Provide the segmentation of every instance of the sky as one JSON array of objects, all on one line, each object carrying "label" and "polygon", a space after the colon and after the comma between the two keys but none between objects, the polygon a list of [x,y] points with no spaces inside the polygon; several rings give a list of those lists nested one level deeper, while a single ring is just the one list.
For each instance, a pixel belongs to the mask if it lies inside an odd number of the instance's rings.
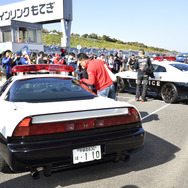
[{"label": "sky", "polygon": [[[121,40],[125,42],[137,42],[142,43],[148,46],[152,46],[166,49],[171,50],[175,50],[181,52],[188,52],[188,0],[72,0],[73,4],[73,20],[71,26],[71,33],[83,35],[84,34],[89,34],[94,33],[100,36],[106,35],[111,38],[115,38]],[[60,23],[55,23],[42,26],[46,29],[51,30],[63,31]],[[0,0],[0,6],[21,1],[22,0]]]}]

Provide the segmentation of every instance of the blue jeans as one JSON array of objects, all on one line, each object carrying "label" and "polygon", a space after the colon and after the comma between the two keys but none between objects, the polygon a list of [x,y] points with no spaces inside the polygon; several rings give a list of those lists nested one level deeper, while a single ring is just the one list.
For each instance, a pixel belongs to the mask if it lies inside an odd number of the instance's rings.
[{"label": "blue jeans", "polygon": [[100,91],[97,91],[97,95],[100,96],[111,98],[115,100],[116,98],[116,93],[114,84],[111,85],[104,89]]}]

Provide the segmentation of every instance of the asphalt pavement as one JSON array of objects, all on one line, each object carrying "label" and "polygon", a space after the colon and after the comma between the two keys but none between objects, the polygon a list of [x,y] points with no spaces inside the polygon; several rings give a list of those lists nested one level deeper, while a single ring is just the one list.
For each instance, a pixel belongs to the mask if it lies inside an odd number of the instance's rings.
[{"label": "asphalt pavement", "polygon": [[52,174],[50,177],[45,177],[41,172],[41,178],[37,180],[32,179],[29,173],[13,174],[8,174],[0,173],[0,188],[15,188],[13,187],[32,188],[54,188],[58,187],[77,188],[187,188],[188,186],[188,138],[188,121],[187,110],[188,102],[182,102],[175,104],[168,104],[160,100],[153,98],[149,98],[147,102],[136,102],[134,94],[122,93],[118,95],[118,101],[125,101],[136,106],[142,117],[142,121],[143,127],[147,133],[144,148],[136,153],[133,154],[128,162],[108,163],[60,172]]}]

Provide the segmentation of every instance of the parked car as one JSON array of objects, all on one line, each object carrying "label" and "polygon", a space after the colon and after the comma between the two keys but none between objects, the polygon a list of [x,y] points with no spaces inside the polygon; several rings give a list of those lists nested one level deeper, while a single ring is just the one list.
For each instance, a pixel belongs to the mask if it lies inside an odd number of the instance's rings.
[{"label": "parked car", "polygon": [[[178,101],[188,99],[188,64],[181,63],[174,61],[161,60],[157,60],[152,62],[152,64],[154,68],[154,74],[155,78],[149,78],[149,85],[147,95],[150,96],[160,97],[167,103],[174,103]],[[137,72],[133,71],[123,71],[125,72],[120,72],[115,75],[118,77],[118,91],[121,92],[125,91],[127,92],[131,92],[135,93],[136,92],[136,88]]]},{"label": "parked car", "polygon": [[188,53],[181,53],[176,56],[177,62],[184,62],[185,61],[187,56],[188,56]]},{"label": "parked car", "polygon": [[[140,114],[138,110],[132,105],[125,102],[121,102],[111,99],[103,97],[99,97],[95,94],[85,85],[74,78],[69,76],[58,74],[30,74],[32,75],[15,76],[11,77],[3,86],[0,91],[0,112],[1,116],[0,121],[0,170],[4,172],[10,169],[15,172],[21,172],[30,171],[34,178],[39,178],[39,170],[43,170],[45,175],[49,176],[52,172],[60,169],[64,169],[106,161],[115,161],[124,160],[128,158],[130,154],[143,146],[145,138],[145,132],[142,126]],[[37,65],[28,65],[24,66],[17,66],[13,68],[13,72],[24,71],[22,72],[34,71]],[[51,65],[40,65],[44,67],[39,69],[44,72],[45,66],[53,66]],[[59,71],[53,68],[53,71]],[[57,65],[57,68],[61,66]]]}]

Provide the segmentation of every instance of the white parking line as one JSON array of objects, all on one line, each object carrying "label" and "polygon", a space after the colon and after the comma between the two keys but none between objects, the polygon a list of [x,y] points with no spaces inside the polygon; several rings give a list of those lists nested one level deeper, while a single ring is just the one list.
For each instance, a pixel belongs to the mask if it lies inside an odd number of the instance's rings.
[{"label": "white parking line", "polygon": [[169,106],[171,104],[168,104],[166,105],[161,108],[160,108],[157,110],[149,114],[141,119],[142,120],[146,119],[147,118],[153,114]]},{"label": "white parking line", "polygon": [[[147,101],[151,101],[164,103],[164,101],[162,100],[154,99],[151,98],[147,99]],[[135,97],[129,97],[117,96],[117,98],[122,98],[129,99],[133,99],[130,101],[135,101]]]},{"label": "white parking line", "polygon": [[[166,105],[161,108],[160,108],[157,110],[151,113],[144,117],[143,116],[141,120],[143,120],[147,118],[153,114],[169,106],[171,104],[168,104]],[[135,98],[131,97],[129,97],[117,96],[117,98],[123,98],[130,99],[126,102],[130,102],[135,101]],[[154,99],[156,100],[150,99],[146,99],[149,101],[153,101],[156,102],[154,101],[159,102],[165,103],[164,102],[163,100],[158,100]]]},{"label": "white parking line", "polygon": [[117,96],[117,98],[128,98],[128,99],[133,97],[129,97]]}]

